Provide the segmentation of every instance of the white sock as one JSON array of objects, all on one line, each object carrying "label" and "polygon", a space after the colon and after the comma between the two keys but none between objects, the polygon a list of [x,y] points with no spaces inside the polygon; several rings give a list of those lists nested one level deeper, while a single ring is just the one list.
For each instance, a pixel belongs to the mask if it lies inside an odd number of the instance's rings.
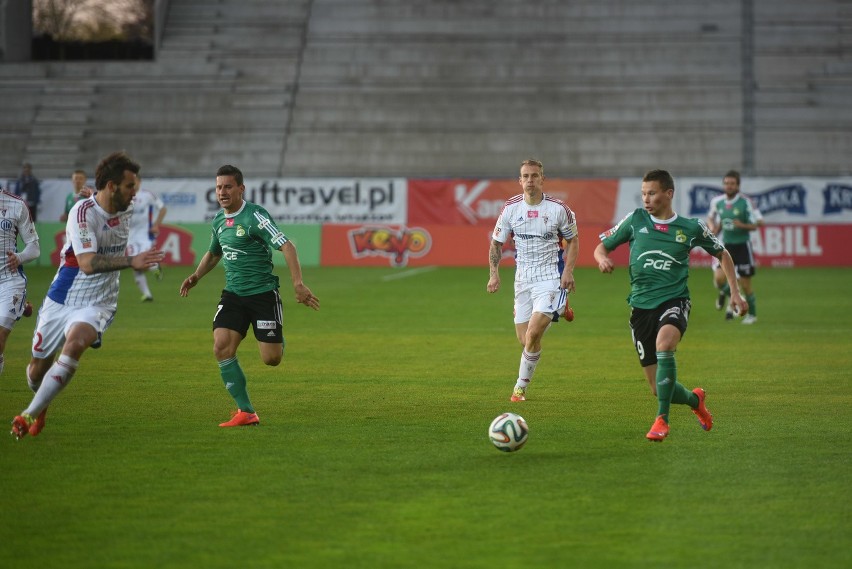
[{"label": "white sock", "polygon": [[530,353],[523,349],[523,351],[520,362],[518,379],[516,383],[516,387],[526,388],[530,383],[535,371],[541,352]]},{"label": "white sock", "polygon": [[134,271],[134,279],[137,286],[144,296],[152,296],[148,285],[146,276],[144,271]]},{"label": "white sock", "polygon": [[36,418],[68,384],[73,376],[78,366],[79,362],[65,355],[60,355],[47,372],[45,378],[35,395],[28,408],[22,412]]}]

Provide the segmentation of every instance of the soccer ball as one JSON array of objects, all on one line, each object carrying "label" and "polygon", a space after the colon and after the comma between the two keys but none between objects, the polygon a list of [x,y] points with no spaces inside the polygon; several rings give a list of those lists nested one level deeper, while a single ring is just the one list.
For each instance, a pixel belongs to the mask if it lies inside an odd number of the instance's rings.
[{"label": "soccer ball", "polygon": [[489,438],[496,448],[505,452],[513,452],[521,449],[527,441],[528,437],[528,427],[526,421],[520,416],[514,413],[507,412],[498,416],[491,422],[488,432]]}]

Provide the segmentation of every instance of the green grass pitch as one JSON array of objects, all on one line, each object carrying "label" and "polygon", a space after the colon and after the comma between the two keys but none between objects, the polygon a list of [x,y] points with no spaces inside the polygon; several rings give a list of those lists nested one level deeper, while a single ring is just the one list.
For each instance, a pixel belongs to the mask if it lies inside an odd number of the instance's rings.
[{"label": "green grass pitch", "polygon": [[[119,312],[101,350],[88,350],[72,383],[51,406],[45,430],[38,438],[0,437],[0,567],[80,568],[219,567],[475,568],[602,567],[803,568],[852,567],[852,300],[852,269],[762,269],[755,279],[760,322],[752,327],[726,321],[713,308],[714,292],[709,269],[692,269],[692,321],[677,356],[679,380],[688,387],[704,386],[717,424],[706,434],[686,407],[673,407],[670,438],[658,445],[643,439],[657,411],[629,342],[626,268],[605,276],[592,269],[577,270],[576,321],[555,325],[544,337],[544,352],[526,403],[508,402],[521,356],[511,321],[512,268],[502,268],[503,290],[486,294],[487,268],[405,269],[306,269],[305,281],[323,301],[320,313],[294,303],[286,269],[282,270],[287,356],[279,368],[263,367],[251,335],[238,353],[263,425],[257,428],[219,429],[233,407],[217,372],[209,327],[224,277],[217,269],[184,299],[177,290],[191,268],[169,267],[164,282],[151,281],[155,303],[141,304],[130,273],[123,273]],[[0,389],[0,415],[7,424],[31,399],[24,376],[35,319],[21,320],[8,342]],[[492,418],[507,409],[521,413],[530,425],[530,440],[521,452],[503,454],[492,447],[485,433]],[[31,297],[38,305],[52,276],[52,269],[29,269]]]}]

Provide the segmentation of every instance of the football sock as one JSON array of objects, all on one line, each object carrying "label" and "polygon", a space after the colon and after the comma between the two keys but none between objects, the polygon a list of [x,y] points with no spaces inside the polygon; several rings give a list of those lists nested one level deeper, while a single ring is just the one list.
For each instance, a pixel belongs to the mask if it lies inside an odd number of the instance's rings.
[{"label": "football sock", "polygon": [[689,406],[694,409],[698,407],[698,396],[681,384],[676,382],[671,401],[672,404],[684,404]]},{"label": "football sock", "polygon": [[530,383],[535,371],[538,362],[540,358],[541,351],[533,353],[530,353],[523,349],[523,351],[520,362],[518,380],[515,386],[526,388]]},{"label": "football sock", "polygon": [[134,278],[135,282],[141,293],[145,296],[152,296],[146,277],[145,272],[141,271],[134,271]]},{"label": "football sock", "polygon": [[722,287],[719,288],[720,292],[724,293],[727,296],[731,295],[730,294],[730,288],[729,284],[725,283]]},{"label": "football sock", "polygon": [[746,300],[748,304],[748,314],[753,315],[751,316],[756,316],[756,301],[754,293],[746,295]]},{"label": "football sock", "polygon": [[676,367],[674,352],[670,351],[658,351],[656,354],[658,361],[656,376],[656,381],[658,401],[659,406],[657,415],[662,416],[668,423],[668,416],[674,393],[677,380]]},{"label": "football sock", "polygon": [[34,417],[38,416],[70,382],[80,362],[64,354],[59,356],[47,372],[45,376],[46,381],[42,382],[28,408],[22,411]]},{"label": "football sock", "polygon": [[255,411],[249,399],[246,387],[246,378],[242,370],[236,357],[234,357],[218,362],[222,379],[227,390],[234,400],[241,411],[250,413],[254,413]]}]

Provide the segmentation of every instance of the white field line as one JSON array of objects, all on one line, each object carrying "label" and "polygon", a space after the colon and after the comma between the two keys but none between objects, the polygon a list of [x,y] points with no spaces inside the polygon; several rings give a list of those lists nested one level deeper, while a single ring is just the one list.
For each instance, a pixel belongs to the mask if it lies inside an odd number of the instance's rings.
[{"label": "white field line", "polygon": [[433,271],[437,269],[437,266],[429,266],[425,267],[421,267],[408,270],[398,273],[396,273],[384,276],[380,279],[383,281],[388,281],[411,277],[420,274]]}]

